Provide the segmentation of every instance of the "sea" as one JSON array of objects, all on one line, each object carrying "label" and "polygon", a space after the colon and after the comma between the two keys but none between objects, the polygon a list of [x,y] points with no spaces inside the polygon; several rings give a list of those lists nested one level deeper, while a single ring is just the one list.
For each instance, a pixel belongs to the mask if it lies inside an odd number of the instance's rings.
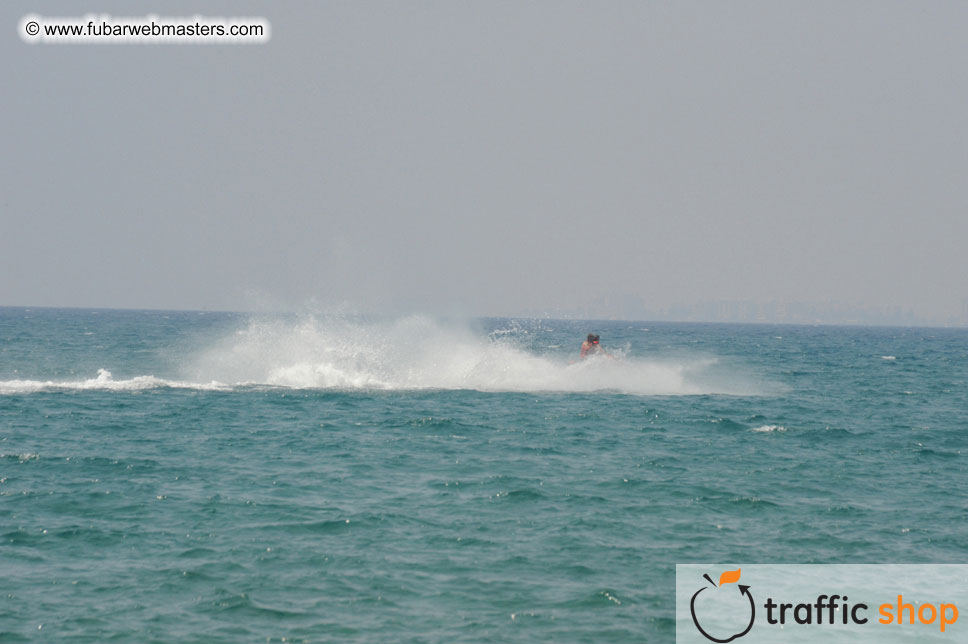
[{"label": "sea", "polygon": [[[0,308],[0,642],[673,642],[675,638],[675,565],[694,562],[824,563],[965,563],[968,559],[968,330],[533,319],[457,319],[422,316],[377,317],[334,313],[252,314],[203,312],[14,308]],[[580,361],[579,345],[588,333],[598,333],[608,354]]]}]

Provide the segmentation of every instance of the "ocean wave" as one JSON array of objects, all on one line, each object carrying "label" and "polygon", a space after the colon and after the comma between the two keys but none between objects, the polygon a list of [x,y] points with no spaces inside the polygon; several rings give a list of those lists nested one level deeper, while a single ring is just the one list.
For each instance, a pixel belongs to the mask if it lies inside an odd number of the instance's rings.
[{"label": "ocean wave", "polygon": [[608,391],[643,395],[756,394],[736,378],[710,383],[708,370],[717,360],[707,357],[688,360],[650,360],[623,356],[623,351],[616,351],[615,356],[581,360],[558,353],[537,354],[524,345],[515,333],[480,334],[458,325],[448,325],[419,315],[380,323],[309,317],[296,322],[280,320],[254,320],[199,355],[187,373],[191,380],[298,388],[410,390],[435,389],[498,392],[585,392]]},{"label": "ocean wave", "polygon": [[249,320],[240,328],[207,343],[208,347],[187,356],[175,379],[144,375],[117,381],[107,369],[100,369],[95,378],[67,381],[39,380],[0,380],[0,394],[79,390],[136,391],[164,388],[220,390],[256,387],[351,390],[474,390],[488,392],[615,392],[636,395],[759,395],[758,389],[733,373],[723,374],[715,358],[648,359],[629,356],[627,348],[612,348],[613,356],[579,360],[569,351],[536,352],[527,331],[501,330],[485,334],[457,324],[447,324],[420,316],[381,322],[309,317],[296,320],[278,318]]},{"label": "ocean wave", "polygon": [[14,380],[0,381],[0,394],[21,394],[51,391],[94,390],[121,391],[137,391],[168,387],[173,388],[203,389],[207,390],[220,389],[227,389],[228,387],[217,382],[200,383],[169,380],[147,375],[138,376],[130,379],[115,380],[109,370],[99,369],[95,378],[71,381],[33,380]]},{"label": "ocean wave", "polygon": [[781,432],[785,432],[786,428],[782,426],[778,425],[764,425],[751,429],[752,432],[763,433]]}]

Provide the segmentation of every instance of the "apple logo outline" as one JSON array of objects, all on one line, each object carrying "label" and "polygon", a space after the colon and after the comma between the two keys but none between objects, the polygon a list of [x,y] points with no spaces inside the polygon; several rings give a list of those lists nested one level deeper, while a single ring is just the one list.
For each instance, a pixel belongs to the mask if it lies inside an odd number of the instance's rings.
[{"label": "apple logo outline", "polygon": [[[755,602],[750,591],[750,586],[739,584],[738,588],[741,594],[747,596],[750,604],[750,619],[746,629],[726,639],[720,639],[713,636],[706,632],[700,624],[695,611],[695,603],[697,598],[701,593],[710,587],[705,585],[695,592],[690,601],[690,610],[693,622],[699,632],[707,639],[718,644],[726,644],[746,635],[752,629],[755,619]],[[718,587],[706,573],[702,576],[714,587]]]}]

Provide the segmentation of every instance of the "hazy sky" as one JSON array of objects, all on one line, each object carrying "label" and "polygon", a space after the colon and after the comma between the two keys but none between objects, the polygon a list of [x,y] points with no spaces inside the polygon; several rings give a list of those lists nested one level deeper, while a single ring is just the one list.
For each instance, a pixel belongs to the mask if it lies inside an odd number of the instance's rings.
[{"label": "hazy sky", "polygon": [[[605,308],[637,301],[647,307],[722,300],[842,302],[860,306],[909,308],[927,320],[963,315],[968,294],[968,3],[866,2],[186,2],[34,2],[4,2],[0,43],[3,131],[0,158],[0,305],[243,309],[345,303],[354,308],[479,314],[562,313],[595,301]],[[79,16],[91,12],[122,16],[161,15],[265,16],[273,27],[269,44],[237,46],[27,45],[16,30],[23,14]]]}]

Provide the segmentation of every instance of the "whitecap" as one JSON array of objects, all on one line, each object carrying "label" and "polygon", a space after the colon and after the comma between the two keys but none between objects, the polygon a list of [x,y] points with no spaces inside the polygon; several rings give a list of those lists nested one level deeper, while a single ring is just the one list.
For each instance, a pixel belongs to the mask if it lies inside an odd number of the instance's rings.
[{"label": "whitecap", "polygon": [[227,389],[226,385],[217,382],[203,383],[186,382],[159,378],[151,375],[144,375],[122,380],[115,380],[108,369],[99,369],[95,378],[74,381],[30,380],[23,379],[0,381],[0,394],[21,394],[48,391],[72,391],[97,390],[120,391],[138,391],[165,387],[209,390],[218,389]]},{"label": "whitecap", "polygon": [[781,432],[785,432],[786,428],[782,426],[778,425],[765,425],[758,427],[754,428],[750,431],[762,433]]},{"label": "whitecap", "polygon": [[641,395],[693,395],[708,394],[757,395],[756,387],[733,373],[716,377],[712,370],[718,359],[705,357],[654,359],[625,356],[627,351],[612,349],[615,358],[601,357],[579,360],[558,352],[541,354],[524,347],[521,338],[502,330],[484,335],[454,323],[444,323],[421,316],[375,322],[308,316],[298,320],[256,319],[227,335],[199,355],[184,371],[185,378],[194,382],[214,381],[302,388],[417,390],[421,389],[470,390],[502,392],[584,392],[607,391]]}]

